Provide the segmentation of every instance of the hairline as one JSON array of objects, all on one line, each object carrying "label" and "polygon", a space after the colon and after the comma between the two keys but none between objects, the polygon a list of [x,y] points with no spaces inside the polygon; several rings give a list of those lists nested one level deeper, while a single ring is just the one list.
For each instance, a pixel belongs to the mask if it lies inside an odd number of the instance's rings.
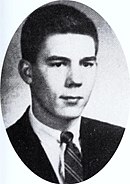
[{"label": "hairline", "polygon": [[[54,35],[63,35],[72,34],[83,35],[91,37],[93,39],[95,47],[95,57],[97,54],[99,46],[99,42],[97,29],[92,19],[88,17],[87,16],[84,12],[82,12],[76,8],[72,6],[73,7],[66,5],[65,5],[66,7],[70,7],[73,8],[78,11],[83,15],[85,15],[86,19],[90,19],[90,20],[93,24],[95,28],[96,33],[94,37],[90,32],[83,32],[79,30],[79,33],[77,30],[77,32],[72,29],[73,30],[69,30],[66,32],[62,32],[62,28],[61,30],[56,29],[58,30],[50,30],[52,31],[44,34],[43,33],[43,37],[42,37],[40,42],[39,43],[39,47],[38,45],[37,50],[35,54],[35,59],[31,58],[33,57],[28,57],[28,53],[27,56],[27,60],[31,61],[29,62],[31,63],[35,63],[39,54],[39,53],[41,50],[41,49],[45,43],[48,38]],[[41,7],[34,11],[38,11],[41,8],[45,8],[43,7],[48,8],[46,7],[50,8],[48,7],[52,5],[47,6],[49,5],[42,7]],[[31,21],[30,16],[31,15],[29,15],[24,24],[28,21],[29,18]],[[24,58],[22,53],[22,58],[25,59],[26,59],[26,57]],[[59,4],[54,4],[57,5],[61,5]],[[23,29],[22,27],[22,31],[23,33]],[[35,45],[34,48],[35,50]],[[64,7],[64,3],[63,5]]]}]

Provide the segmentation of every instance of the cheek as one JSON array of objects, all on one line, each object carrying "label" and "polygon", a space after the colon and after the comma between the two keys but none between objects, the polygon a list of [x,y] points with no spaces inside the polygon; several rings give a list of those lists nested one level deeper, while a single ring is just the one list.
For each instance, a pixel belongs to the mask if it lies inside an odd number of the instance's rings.
[{"label": "cheek", "polygon": [[46,75],[43,74],[46,73],[42,70],[38,68],[34,68],[33,70],[32,83],[31,85],[32,89],[35,93],[35,95],[43,97],[43,96],[46,92],[48,88],[46,79]]},{"label": "cheek", "polygon": [[54,91],[58,91],[62,88],[63,89],[64,88],[65,78],[65,72],[64,71],[60,71],[58,72],[54,70],[51,70],[51,69],[47,71],[46,74],[45,78],[49,88],[53,90]]},{"label": "cheek", "polygon": [[84,80],[84,84],[89,87],[91,88],[94,84],[95,83],[96,75],[96,69],[94,68],[90,70],[89,70],[83,74],[85,75],[83,76],[82,76]]}]

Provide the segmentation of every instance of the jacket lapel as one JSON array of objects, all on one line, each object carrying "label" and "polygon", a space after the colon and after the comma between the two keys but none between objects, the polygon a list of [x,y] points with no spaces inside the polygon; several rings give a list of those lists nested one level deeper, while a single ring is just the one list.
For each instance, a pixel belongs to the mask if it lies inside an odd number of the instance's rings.
[{"label": "jacket lapel", "polygon": [[88,171],[89,171],[88,164],[88,158],[87,160],[88,156],[88,151],[89,149],[87,135],[87,127],[84,122],[82,118],[80,132],[80,142],[81,146],[82,158],[83,172],[83,179],[85,180],[87,179],[89,174]]},{"label": "jacket lapel", "polygon": [[97,126],[98,128],[98,122],[95,122],[97,121],[86,118],[82,118],[81,125],[80,133],[81,137],[81,150],[83,158],[82,160],[83,168],[83,172],[84,180],[85,180],[91,177],[101,170],[102,168],[106,163],[105,159],[103,159],[102,155],[104,150],[101,149],[101,145],[99,141],[99,139],[101,139],[100,135],[96,129]]},{"label": "jacket lapel", "polygon": [[[28,167],[31,170],[37,175],[46,180],[51,182],[58,183],[58,180],[50,162],[46,154],[44,149],[43,149],[37,136],[34,132],[30,124],[28,113],[29,109],[29,107],[22,117],[16,124],[18,131],[18,136],[15,141],[16,143],[17,141],[18,146],[14,146],[15,148],[19,147],[18,148],[16,151],[22,160]],[[20,145],[19,143],[20,140]]]},{"label": "jacket lapel", "polygon": [[82,160],[84,175],[84,180],[85,180],[91,177],[100,171],[108,162],[111,158],[115,152],[121,140],[124,130],[123,128],[106,123],[99,121],[87,118],[82,118],[81,125],[80,133],[81,149],[83,158]]}]

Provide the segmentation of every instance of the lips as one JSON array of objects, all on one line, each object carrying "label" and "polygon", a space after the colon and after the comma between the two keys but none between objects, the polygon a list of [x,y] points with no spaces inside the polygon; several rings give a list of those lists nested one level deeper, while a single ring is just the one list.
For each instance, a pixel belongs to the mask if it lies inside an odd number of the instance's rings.
[{"label": "lips", "polygon": [[69,106],[73,107],[71,106],[77,106],[79,103],[83,98],[84,97],[78,96],[63,96],[65,95],[62,96],[61,94],[60,99],[62,99],[65,104],[65,105],[71,107]]},{"label": "lips", "polygon": [[61,96],[59,97],[65,100],[79,100],[84,98],[80,96],[79,96]]}]

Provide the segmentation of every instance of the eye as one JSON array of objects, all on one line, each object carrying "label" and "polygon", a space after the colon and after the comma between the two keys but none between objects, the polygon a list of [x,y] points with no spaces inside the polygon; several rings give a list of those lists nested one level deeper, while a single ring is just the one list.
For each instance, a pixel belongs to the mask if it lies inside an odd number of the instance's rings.
[{"label": "eye", "polygon": [[48,65],[52,67],[57,67],[66,66],[68,64],[65,62],[53,62]]},{"label": "eye", "polygon": [[86,57],[80,60],[80,65],[84,67],[89,67],[90,68],[96,64],[96,57],[94,56],[90,56],[92,57]]},{"label": "eye", "polygon": [[53,56],[47,57],[46,62],[47,65],[51,67],[59,68],[63,66],[67,66],[70,62],[70,59],[62,56],[51,55]]},{"label": "eye", "polygon": [[59,67],[63,64],[61,63],[51,63],[50,66],[53,67]]},{"label": "eye", "polygon": [[83,61],[82,64],[82,66],[87,67],[91,67],[95,64],[94,63],[86,61]]}]

